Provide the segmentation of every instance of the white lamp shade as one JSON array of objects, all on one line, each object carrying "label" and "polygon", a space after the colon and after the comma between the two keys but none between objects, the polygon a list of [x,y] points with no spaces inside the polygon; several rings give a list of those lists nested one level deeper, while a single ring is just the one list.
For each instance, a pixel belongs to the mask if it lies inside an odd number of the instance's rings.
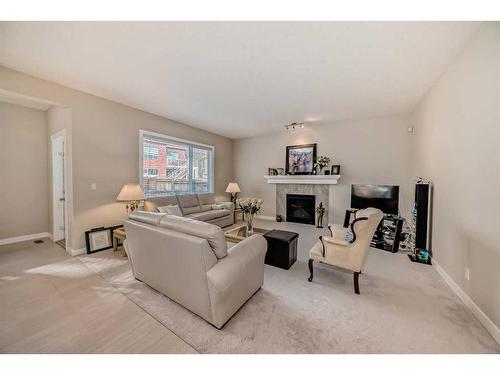
[{"label": "white lamp shade", "polygon": [[235,182],[230,182],[227,187],[226,192],[229,193],[237,193],[241,192],[239,185]]},{"label": "white lamp shade", "polygon": [[122,188],[117,198],[117,201],[135,201],[144,200],[145,198],[144,194],[139,184],[131,183],[127,184],[125,184]]}]

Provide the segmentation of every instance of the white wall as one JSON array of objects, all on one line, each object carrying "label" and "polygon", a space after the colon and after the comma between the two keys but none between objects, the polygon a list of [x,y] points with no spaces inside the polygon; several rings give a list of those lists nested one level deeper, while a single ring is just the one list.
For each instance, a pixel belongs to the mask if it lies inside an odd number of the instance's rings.
[{"label": "white wall", "polygon": [[[500,326],[500,97],[500,23],[485,23],[464,50],[454,61],[420,104],[415,112],[416,126],[415,173],[432,180],[434,187],[433,212],[433,239],[432,250],[434,259],[496,325]],[[470,267],[470,281],[465,279],[465,267]]]},{"label": "white wall", "polygon": [[[215,146],[215,193],[227,195],[223,192],[232,177],[232,140],[171,120],[46,81],[0,66],[0,88],[15,93],[46,100],[72,109],[73,170],[73,215],[71,248],[76,250],[85,247],[84,232],[94,227],[120,224],[126,216],[125,204],[116,202],[116,197],[124,183],[131,182],[138,182],[139,174],[139,128]],[[97,185],[97,190],[91,190],[90,186],[94,181]]]},{"label": "white wall", "polygon": [[263,215],[275,216],[275,185],[267,184],[264,178],[269,167],[285,167],[285,149],[287,145],[314,143],[318,143],[318,155],[325,155],[331,157],[332,161],[341,164],[341,177],[339,184],[330,187],[330,222],[342,223],[346,208],[350,207],[350,187],[352,183],[395,184],[400,186],[400,208],[404,216],[410,211],[413,196],[412,153],[413,135],[406,130],[412,123],[412,116],[397,116],[385,118],[379,118],[360,121],[315,125],[308,124],[304,129],[284,131],[259,137],[236,140],[234,144],[234,175],[242,190],[241,196],[259,197],[264,199]]},{"label": "white wall", "polygon": [[47,126],[44,112],[26,107],[0,102],[0,239],[48,232],[48,205],[47,201],[48,189],[47,134]]}]

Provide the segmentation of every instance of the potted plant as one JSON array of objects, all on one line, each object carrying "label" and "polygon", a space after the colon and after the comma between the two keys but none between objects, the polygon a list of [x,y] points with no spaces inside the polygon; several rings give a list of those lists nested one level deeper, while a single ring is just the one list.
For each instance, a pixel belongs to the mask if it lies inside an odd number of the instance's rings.
[{"label": "potted plant", "polygon": [[319,156],[314,164],[314,168],[317,174],[321,174],[322,170],[326,167],[327,167],[330,162],[330,158],[326,156]]},{"label": "potted plant", "polygon": [[238,204],[239,208],[243,211],[247,220],[247,236],[253,235],[253,223],[254,215],[260,212],[262,206],[263,200],[255,198],[248,198],[244,199],[239,199]]}]

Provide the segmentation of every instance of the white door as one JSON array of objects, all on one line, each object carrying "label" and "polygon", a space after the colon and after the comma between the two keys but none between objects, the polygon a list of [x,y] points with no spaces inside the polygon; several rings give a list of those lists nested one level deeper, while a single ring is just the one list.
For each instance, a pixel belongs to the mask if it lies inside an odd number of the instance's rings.
[{"label": "white door", "polygon": [[65,238],[65,191],[64,187],[65,153],[65,134],[52,136],[52,179],[53,201],[53,241],[58,241]]}]

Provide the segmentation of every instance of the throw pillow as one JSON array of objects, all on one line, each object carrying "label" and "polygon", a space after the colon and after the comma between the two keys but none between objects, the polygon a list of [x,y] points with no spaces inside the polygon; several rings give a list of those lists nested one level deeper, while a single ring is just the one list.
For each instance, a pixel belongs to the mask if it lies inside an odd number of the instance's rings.
[{"label": "throw pillow", "polygon": [[178,205],[166,205],[168,206],[164,206],[158,207],[158,210],[162,213],[166,213],[170,215],[179,216],[183,216],[183,215]]},{"label": "throw pillow", "polygon": [[225,205],[221,204],[214,204],[216,203],[212,204],[212,209],[215,210],[220,210],[225,208]]},{"label": "throw pillow", "polygon": [[351,229],[349,228],[346,233],[345,240],[349,242],[353,241],[354,235]]}]

